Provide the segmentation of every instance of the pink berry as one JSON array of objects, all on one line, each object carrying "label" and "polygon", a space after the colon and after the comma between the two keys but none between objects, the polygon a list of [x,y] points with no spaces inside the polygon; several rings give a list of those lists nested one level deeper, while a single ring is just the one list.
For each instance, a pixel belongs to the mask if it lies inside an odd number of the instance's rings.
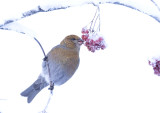
[{"label": "pink berry", "polygon": [[88,43],[90,43],[90,39],[87,38],[86,41]]},{"label": "pink berry", "polygon": [[93,42],[93,46],[96,46],[96,44],[94,40]]},{"label": "pink berry", "polygon": [[[82,28],[82,29],[81,33],[82,31],[82,36],[80,37],[84,40],[84,44],[88,49],[89,51],[94,52],[96,51],[94,50],[97,50],[102,49],[102,50],[106,48],[105,43],[104,45],[104,40],[102,36],[99,36],[99,35],[92,32],[91,31],[90,29],[87,29],[87,27]],[[160,67],[160,61],[158,66]]]},{"label": "pink berry", "polygon": [[90,51],[93,52],[95,52],[95,50],[93,46],[91,48],[90,46]]},{"label": "pink berry", "polygon": [[88,28],[86,31],[86,34],[90,33],[89,32]]},{"label": "pink berry", "polygon": [[160,61],[159,60],[155,60],[155,63],[150,61],[149,60],[149,65],[151,65],[153,67],[154,73],[155,74],[159,76],[160,76]]},{"label": "pink berry", "polygon": [[97,39],[99,40],[96,40],[96,44],[100,45],[101,43],[101,39]]},{"label": "pink berry", "polygon": [[82,34],[88,34],[89,32],[90,31],[86,28],[82,28],[82,32],[81,30]]},{"label": "pink berry", "polygon": [[85,42],[85,46],[89,47],[87,46],[89,46],[89,42]]},{"label": "pink berry", "polygon": [[91,47],[89,46],[87,46],[88,50],[91,51]]},{"label": "pink berry", "polygon": [[85,34],[85,28],[82,28],[82,29],[81,33],[84,34]]},{"label": "pink berry", "polygon": [[102,46],[101,46],[102,51],[103,50],[107,47],[103,44]]},{"label": "pink berry", "polygon": [[101,48],[99,46],[95,46],[95,49],[98,50]]},{"label": "pink berry", "polygon": [[94,42],[91,38],[90,43],[92,46]]},{"label": "pink berry", "polygon": [[98,38],[99,42],[100,42],[104,40],[102,37],[100,37]]},{"label": "pink berry", "polygon": [[88,39],[89,35],[82,35],[82,39],[85,41]]},{"label": "pink berry", "polygon": [[148,61],[148,64],[151,65],[152,65],[151,61]]}]

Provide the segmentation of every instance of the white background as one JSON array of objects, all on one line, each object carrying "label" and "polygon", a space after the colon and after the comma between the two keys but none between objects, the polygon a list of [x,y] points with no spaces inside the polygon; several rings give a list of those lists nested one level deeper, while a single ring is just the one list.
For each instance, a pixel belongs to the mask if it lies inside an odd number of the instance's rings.
[{"label": "white background", "polygon": [[[154,74],[152,67],[148,65],[148,59],[156,56],[160,56],[160,46],[159,42],[160,38],[160,24],[152,18],[134,10],[121,6],[109,4],[100,5],[101,13],[101,32],[105,37],[108,47],[104,50],[93,53],[89,52],[85,46],[82,46],[80,53],[81,62],[77,71],[71,79],[64,85],[55,87],[52,99],[47,110],[48,113],[83,113],[91,112],[98,113],[160,113],[160,77]],[[20,96],[20,93],[35,81],[41,71],[41,64],[43,57],[43,55],[38,45],[31,37],[11,31],[6,31],[0,30],[0,100],[0,113],[37,113],[43,110],[49,97],[49,92],[47,88],[41,91],[32,102],[33,103],[28,104],[26,98]],[[20,24],[22,24],[32,30],[37,34],[37,38],[43,46],[46,52],[47,52],[54,46],[60,43],[60,42],[66,35],[75,34],[81,36],[81,28],[88,24],[93,17],[96,9],[93,5],[84,5],[61,10],[54,11],[47,13],[40,13],[19,21]]]}]

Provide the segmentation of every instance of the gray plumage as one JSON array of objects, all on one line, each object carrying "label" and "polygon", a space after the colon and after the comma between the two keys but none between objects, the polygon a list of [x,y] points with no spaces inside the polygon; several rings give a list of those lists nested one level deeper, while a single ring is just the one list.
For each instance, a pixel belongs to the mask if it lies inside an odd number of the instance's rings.
[{"label": "gray plumage", "polygon": [[28,97],[27,100],[28,103],[30,103],[37,94],[44,88],[49,85],[45,80],[43,77],[39,76],[39,78],[29,87],[24,91],[20,94],[23,95],[21,96]]},{"label": "gray plumage", "polygon": [[[44,61],[43,60],[42,67],[42,71],[37,80],[29,87],[24,91],[20,94],[23,96],[28,97],[27,102],[30,103],[39,92],[44,88],[49,85],[50,81],[51,80],[54,84],[55,85],[61,85],[63,84],[71,78],[77,69],[79,65],[79,54],[80,46],[81,46],[83,42],[78,36],[74,35],[69,35],[58,45],[52,48],[50,52],[47,54],[48,62]],[[46,63],[48,63],[50,71],[50,78],[49,76],[47,67]]]}]

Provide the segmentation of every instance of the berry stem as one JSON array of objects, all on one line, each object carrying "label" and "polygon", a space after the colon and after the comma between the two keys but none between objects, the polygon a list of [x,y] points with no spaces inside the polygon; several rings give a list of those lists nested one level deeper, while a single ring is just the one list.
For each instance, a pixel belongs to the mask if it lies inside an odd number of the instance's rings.
[{"label": "berry stem", "polygon": [[90,27],[90,32],[95,32],[97,31],[97,30],[95,31],[95,27],[98,19],[99,23],[98,24],[98,29],[97,27],[98,31],[101,31],[100,30],[100,9],[98,5],[97,8],[97,9],[95,14],[91,22],[89,23],[91,24]]},{"label": "berry stem", "polygon": [[97,8],[98,6],[98,10],[99,22],[99,27],[98,25],[99,29],[99,33],[100,31],[100,23],[101,25],[100,20],[100,8],[98,4]]},{"label": "berry stem", "polygon": [[91,23],[90,28],[90,29],[92,33],[94,29],[91,28],[94,28],[94,26],[92,27],[94,20],[97,14],[98,9],[97,11],[96,9],[96,12],[91,22],[89,23]]}]

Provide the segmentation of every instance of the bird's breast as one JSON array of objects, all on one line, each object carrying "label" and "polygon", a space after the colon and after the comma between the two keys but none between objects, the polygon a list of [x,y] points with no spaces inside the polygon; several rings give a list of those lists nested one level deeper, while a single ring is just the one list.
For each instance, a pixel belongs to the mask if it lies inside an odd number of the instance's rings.
[{"label": "bird's breast", "polygon": [[60,57],[60,56],[54,59],[51,59],[49,67],[50,67],[51,78],[55,85],[61,85],[63,84],[71,78],[77,69],[79,65],[79,56],[77,55],[65,55],[64,53],[64,55]]}]

